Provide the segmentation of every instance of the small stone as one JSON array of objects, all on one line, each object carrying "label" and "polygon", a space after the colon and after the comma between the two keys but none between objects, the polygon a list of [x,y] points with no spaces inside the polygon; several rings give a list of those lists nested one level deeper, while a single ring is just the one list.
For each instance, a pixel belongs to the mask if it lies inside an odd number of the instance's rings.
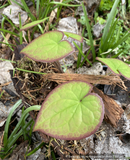
[{"label": "small stone", "polygon": [[28,17],[27,13],[21,9],[17,6],[11,5],[10,5],[4,9],[3,12],[4,15],[8,16],[8,18],[10,18],[14,24],[19,24],[19,13],[21,16],[21,23],[24,24]]},{"label": "small stone", "polygon": [[[88,68],[85,66],[84,66],[81,68],[76,69],[75,72],[76,73],[81,74],[94,75],[102,75],[103,69],[103,67],[101,63],[99,62],[95,62],[97,63],[94,63],[92,67]],[[104,74],[104,73],[103,72],[103,74]]]},{"label": "small stone", "polygon": [[95,37],[96,35],[96,38],[100,38],[99,37],[102,31],[105,26],[105,24],[100,24],[98,23],[94,25],[93,28],[93,33]]}]

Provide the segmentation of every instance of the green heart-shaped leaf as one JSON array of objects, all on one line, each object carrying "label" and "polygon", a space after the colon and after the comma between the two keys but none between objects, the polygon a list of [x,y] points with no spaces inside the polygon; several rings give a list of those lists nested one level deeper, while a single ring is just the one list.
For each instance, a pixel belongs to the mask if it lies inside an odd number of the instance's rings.
[{"label": "green heart-shaped leaf", "polygon": [[73,46],[67,41],[66,40],[62,41],[62,39],[64,35],[64,33],[60,31],[50,31],[50,32],[43,34],[34,40],[24,48],[21,52],[22,53],[26,55],[30,58],[36,61],[45,62],[51,62],[59,60],[72,53],[74,50]]},{"label": "green heart-shaped leaf", "polygon": [[107,65],[113,73],[117,75],[121,75],[125,77],[126,79],[130,80],[130,69],[129,65],[120,60],[112,58],[101,58],[97,57],[96,59]]},{"label": "green heart-shaped leaf", "polygon": [[80,42],[83,42],[83,37],[77,34],[69,32],[65,32],[63,31],[66,36],[67,34],[67,36],[72,38]]},{"label": "green heart-shaped leaf", "polygon": [[39,24],[43,22],[49,18],[50,17],[47,17],[41,20],[34,21],[23,26],[22,26],[20,30],[26,30]]},{"label": "green heart-shaped leaf", "polygon": [[97,131],[102,122],[104,114],[104,106],[102,100],[97,94],[91,93],[92,87],[89,83],[80,81],[69,81],[71,82],[64,83],[55,88],[47,97],[42,105],[42,106],[39,113],[34,127],[34,131],[40,131],[50,136],[60,139],[72,140],[76,140],[84,138],[89,136]]}]

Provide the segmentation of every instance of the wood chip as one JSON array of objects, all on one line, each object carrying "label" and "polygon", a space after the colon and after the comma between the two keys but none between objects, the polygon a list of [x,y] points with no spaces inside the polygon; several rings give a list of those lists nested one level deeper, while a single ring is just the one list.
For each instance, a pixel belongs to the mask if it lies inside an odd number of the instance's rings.
[{"label": "wood chip", "polygon": [[70,74],[66,73],[60,74],[62,73],[57,73],[55,74],[48,74],[43,77],[47,79],[49,79],[47,80],[58,82],[56,83],[61,83],[73,80],[80,80],[85,81],[92,84],[104,84],[108,85],[117,84],[115,85],[120,84],[124,89],[124,84],[123,86],[124,82],[119,78],[121,77],[113,75],[112,76],[104,75],[106,76],[102,75],[91,75],[75,74]]},{"label": "wood chip", "polygon": [[103,100],[105,109],[105,115],[104,117],[107,122],[111,122],[109,123],[112,124],[113,127],[116,127],[118,123],[121,118],[122,115],[124,111],[113,99],[106,95],[100,90],[96,87],[95,88],[94,86],[93,91],[99,95]]},{"label": "wood chip", "polygon": [[10,81],[8,82],[0,85],[0,87],[1,87],[9,85],[12,81]]}]

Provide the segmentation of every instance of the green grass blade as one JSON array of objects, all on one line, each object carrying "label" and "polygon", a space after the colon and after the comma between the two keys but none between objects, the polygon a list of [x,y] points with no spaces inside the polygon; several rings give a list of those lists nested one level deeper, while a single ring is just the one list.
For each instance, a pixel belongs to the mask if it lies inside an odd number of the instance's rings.
[{"label": "green grass blade", "polygon": [[19,35],[14,32],[8,31],[10,30],[0,29],[0,31],[8,33],[16,36],[19,37]]},{"label": "green grass blade", "polygon": [[8,140],[9,142],[13,139],[14,135],[18,132],[19,128],[21,125],[24,118],[27,114],[28,113],[33,110],[40,110],[41,106],[39,105],[35,105],[33,106],[32,106],[26,109],[22,115],[18,123],[15,128],[12,132]]},{"label": "green grass blade", "polygon": [[40,4],[39,0],[37,0],[36,5],[36,16],[39,17],[39,6],[40,8],[39,4]]},{"label": "green grass blade", "polygon": [[87,31],[88,31],[88,35],[90,42],[92,50],[93,60],[94,63],[96,56],[95,49],[93,44],[93,40],[91,31],[89,21],[85,7],[83,3],[82,4],[83,10],[85,18]]},{"label": "green grass blade", "polygon": [[43,35],[44,31],[40,24],[38,24],[38,27]]},{"label": "green grass blade", "polygon": [[[21,18],[21,14],[19,12],[19,26],[20,30],[22,26]],[[20,31],[20,44],[24,43],[23,42],[22,31]]]},{"label": "green grass blade", "polygon": [[10,44],[8,42],[6,38],[2,32],[1,33],[1,34],[3,37],[8,47],[13,51],[14,51]]},{"label": "green grass blade", "polygon": [[35,0],[31,0],[33,4],[33,7],[36,8],[35,5]]},{"label": "green grass blade", "polygon": [[44,16],[46,18],[50,12],[51,8],[51,6],[52,5],[48,4],[47,9]]},{"label": "green grass blade", "polygon": [[[45,6],[43,9],[43,13],[40,13],[41,17],[40,15],[40,19],[46,18],[47,17],[48,13],[49,8],[48,10],[49,7],[50,9],[50,5],[48,4],[43,5]],[[45,16],[46,14],[46,17]]]},{"label": "green grass blade", "polygon": [[18,5],[19,7],[20,5],[20,8],[24,9],[24,7],[19,3],[15,0],[11,0]]},{"label": "green grass blade", "polygon": [[10,6],[11,4],[10,0],[7,0],[9,4]]},{"label": "green grass blade", "polygon": [[32,31],[31,34],[31,41],[33,39],[35,31],[36,31],[38,27],[36,26],[35,26]]},{"label": "green grass blade", "polygon": [[[5,30],[4,29],[4,27],[5,17],[3,17],[1,23],[1,29]],[[3,31],[4,36],[5,34],[5,32]]]},{"label": "green grass blade", "polygon": [[3,94],[5,91],[3,90],[0,94],[0,101]]},{"label": "green grass blade", "polygon": [[32,73],[37,74],[46,74],[48,73],[43,73],[34,71],[26,70],[18,68],[15,68],[20,71]]},{"label": "green grass blade", "polygon": [[118,42],[120,35],[121,28],[122,28],[120,24],[118,31],[117,30],[116,42]]},{"label": "green grass blade", "polygon": [[73,7],[77,7],[82,5],[75,5],[63,3],[57,2],[52,1],[54,2],[50,2],[50,4],[53,4],[61,6]]},{"label": "green grass blade", "polygon": [[[85,56],[82,51],[77,44],[73,41],[74,44],[79,51],[79,52],[85,59]],[[86,58],[85,60],[92,66],[92,63]]]},{"label": "green grass blade", "polygon": [[25,1],[23,0],[21,0],[22,3],[26,12],[27,12],[32,21],[35,21],[36,19],[36,17],[32,14]]},{"label": "green grass blade", "polygon": [[[5,152],[0,152],[0,158],[4,159],[8,157],[13,151],[16,147],[17,146],[16,143],[13,147]],[[4,148],[3,147],[3,149],[4,149]],[[9,150],[10,150],[10,151],[9,152]]]},{"label": "green grass blade", "polygon": [[112,27],[111,26],[108,36],[109,34],[108,38],[108,42],[112,42],[110,41],[112,40],[114,36],[114,31],[116,30],[117,22],[118,24],[118,19],[116,19],[113,24]]},{"label": "green grass blade", "polygon": [[122,53],[122,49],[120,52],[111,57],[112,58],[116,58]]},{"label": "green grass blade", "polygon": [[33,130],[34,124],[35,122],[33,120],[31,127],[30,126],[29,136],[31,137]]},{"label": "green grass blade", "polygon": [[63,0],[64,3],[69,3],[73,1],[74,0]]},{"label": "green grass blade", "polygon": [[115,0],[114,4],[108,18],[106,25],[104,29],[103,36],[102,37],[103,41],[105,41],[109,33],[109,31],[112,21],[115,17],[117,15],[115,15],[118,3],[119,3],[119,0]]},{"label": "green grass blade", "polygon": [[124,3],[123,1],[121,2],[125,4],[122,4],[122,14],[124,21],[126,18],[126,0]]},{"label": "green grass blade", "polygon": [[[59,7],[59,5],[55,5],[55,6],[51,8],[50,12],[52,12],[53,9],[54,11],[54,9]],[[73,0],[65,0],[64,3],[65,4],[66,4],[72,1]]]},{"label": "green grass blade", "polygon": [[[8,152],[9,151],[11,147],[12,147],[19,137],[23,135],[23,130],[22,129],[17,133],[13,134],[13,137],[11,133],[11,140],[10,138],[9,136],[8,142],[6,147],[8,148]],[[34,120],[30,120],[29,122],[25,124],[24,129],[28,134],[28,129],[27,131],[28,126],[30,126],[33,121]],[[21,126],[19,124],[19,130]]]},{"label": "green grass blade", "polygon": [[81,67],[82,67],[86,60],[91,50],[91,46],[90,48],[85,56],[85,57],[82,62],[80,66]]},{"label": "green grass blade", "polygon": [[12,63],[16,63],[17,62],[5,59],[0,58],[1,61],[7,61]]},{"label": "green grass blade", "polygon": [[[79,68],[81,62],[82,55],[80,53],[78,53],[77,68]],[[80,49],[82,51],[83,48],[83,43],[81,43],[81,45],[80,45]],[[80,51],[79,51],[80,52]]]},{"label": "green grass blade", "polygon": [[4,8],[9,5],[7,4],[3,4],[5,5],[0,6],[0,9]]},{"label": "green grass blade", "polygon": [[18,103],[15,103],[15,104],[11,110],[11,111],[8,116],[5,126],[4,133],[4,142],[3,140],[4,146],[6,146],[8,137],[8,133],[10,122],[12,115],[16,108],[18,108],[21,103],[22,103],[22,100],[21,99],[16,102]]},{"label": "green grass blade", "polygon": [[58,6],[57,17],[57,22],[59,19],[62,7],[61,5],[59,8]]},{"label": "green grass blade", "polygon": [[[77,67],[78,68],[79,68],[81,61],[82,56],[79,52],[78,54]],[[82,36],[83,38],[85,28],[83,28],[82,32]],[[82,51],[83,47],[83,43],[82,42],[80,48]]]},{"label": "green grass blade", "polygon": [[52,159],[55,160],[56,160],[56,158],[53,150],[51,151]]},{"label": "green grass blade", "polygon": [[120,39],[119,39],[117,43],[112,46],[112,49],[114,49],[123,42],[127,40],[130,35],[129,31],[128,33],[127,33]]},{"label": "green grass blade", "polygon": [[29,156],[33,154],[42,147],[45,143],[43,141],[40,145],[33,150],[27,154],[25,155],[28,156]]},{"label": "green grass blade", "polygon": [[125,61],[125,63],[130,64],[130,61]]},{"label": "green grass blade", "polygon": [[[26,140],[26,133],[24,129],[25,121],[25,117],[22,122],[21,127],[23,132],[24,140]],[[24,105],[22,109],[22,115],[24,111]],[[27,115],[28,117],[28,114]]]},{"label": "green grass blade", "polygon": [[11,46],[17,46],[13,44],[10,44],[0,41],[1,44],[6,44],[8,47],[8,45]]},{"label": "green grass blade", "polygon": [[15,24],[11,22],[7,17],[8,16],[6,16],[2,14],[2,15],[11,25],[13,27],[18,31],[19,31],[19,28],[14,25]]},{"label": "green grass blade", "polygon": [[112,37],[113,36],[114,38],[114,33],[116,26],[118,22],[118,21],[117,19],[111,27],[109,31],[109,33],[104,41],[103,38],[101,42],[103,41],[103,42],[100,48],[102,52],[106,52],[109,48],[112,48],[110,47],[114,44],[111,43]]}]

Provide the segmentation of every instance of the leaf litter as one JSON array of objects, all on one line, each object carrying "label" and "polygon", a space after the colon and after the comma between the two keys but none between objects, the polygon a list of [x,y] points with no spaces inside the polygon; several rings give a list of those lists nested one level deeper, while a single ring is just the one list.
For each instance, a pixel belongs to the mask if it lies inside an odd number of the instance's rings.
[{"label": "leaf litter", "polygon": [[[33,81],[34,79],[34,75],[32,74],[28,74],[28,79],[26,83],[25,78],[25,73],[18,71],[16,76],[13,80],[13,82],[15,78],[16,82],[14,84],[16,88],[16,90],[19,90],[18,93],[21,94],[22,99],[24,99],[24,101],[31,105],[36,104],[41,104],[41,103],[43,100],[49,93],[52,89],[56,87],[60,82],[53,79],[52,79],[49,81],[47,81],[40,76],[41,75],[35,75],[35,80],[37,77],[37,82],[39,77],[39,84],[42,82],[44,82],[44,86],[38,87],[35,85],[34,86],[35,81]],[[60,73],[59,69],[58,69],[54,67],[54,64],[50,64],[50,66],[47,64],[43,66],[42,66],[41,62],[33,62],[29,60],[25,57],[24,57],[19,61],[18,65],[24,64],[28,64],[30,63],[31,68],[28,68],[28,65],[23,67],[23,69],[29,70],[31,69],[35,71],[39,71],[42,67],[44,68],[44,72],[49,73],[51,75],[55,74],[57,78],[57,74]],[[64,142],[62,146],[63,147],[62,151],[62,152],[58,154],[62,157],[64,157],[64,151],[67,151],[69,156],[71,152],[75,155],[80,152],[85,154],[87,153],[82,150],[83,149],[81,144],[79,142],[76,146],[78,151],[76,151],[76,153],[70,150],[73,150],[73,147],[71,149],[64,147],[63,146],[67,146],[64,143],[66,143],[64,140]],[[115,126],[118,124],[121,114],[122,116],[123,111],[117,104],[117,109],[112,113],[114,113],[118,111],[119,116],[115,121],[115,122],[109,117],[109,113],[107,117],[107,114],[106,116],[106,120],[112,122],[113,122],[113,126]],[[40,89],[42,87],[44,87],[44,93],[43,90],[40,92],[45,96],[43,99],[43,95],[42,96],[41,101],[37,98],[38,99],[33,99],[33,96],[36,96],[36,92],[39,97]],[[110,104],[110,100],[106,96],[107,103],[113,108],[113,104]],[[52,143],[53,145],[51,146],[57,146],[57,145],[61,148],[59,145],[60,141],[57,140],[57,143]],[[26,95],[28,95],[28,93],[31,98],[30,100]],[[22,86],[20,87],[21,86],[16,84],[19,82],[19,84],[22,83]],[[46,87],[50,87],[47,89],[48,91],[46,94]],[[107,110],[106,115],[107,113],[111,112],[111,110],[110,108],[109,112]],[[36,90],[35,94],[33,94],[33,88],[35,92]],[[72,146],[74,145],[73,142],[72,142],[70,146],[72,145]],[[32,86],[27,84],[29,83],[30,85],[32,81]],[[116,102],[115,102],[111,99],[115,104],[114,105],[116,105]],[[61,75],[63,79],[64,81],[63,75]],[[25,88],[23,90],[23,84]],[[17,52],[16,56],[18,54]],[[31,82],[28,81],[32,80],[31,81]],[[45,81],[46,82],[46,86],[45,83]],[[114,114],[113,117],[115,117]],[[21,66],[16,66],[19,67]],[[40,72],[42,71],[41,69]],[[71,77],[72,79],[72,74]],[[50,83],[50,82],[51,82],[51,86]],[[105,133],[107,132],[106,130]],[[21,78],[22,76],[22,80]],[[107,79],[106,81],[108,81]],[[120,82],[122,82],[121,80]],[[25,82],[25,86],[24,84]],[[120,110],[118,109],[120,108]],[[117,137],[116,139],[118,139]],[[90,151],[89,153],[91,153]],[[27,92],[28,91],[30,92]],[[27,104],[26,105],[27,107]]]},{"label": "leaf litter", "polygon": [[[124,114],[122,108],[114,102],[114,100],[111,101],[113,102],[115,107],[117,105],[118,109],[114,111],[118,112],[119,116],[115,121],[115,123],[113,123],[113,126],[116,125],[116,129],[104,121],[101,127],[97,133],[86,139],[85,139],[78,141],[67,141],[57,140],[57,139],[52,141],[51,144],[55,149],[57,154],[62,158],[67,155],[68,155],[69,158],[72,154],[74,156],[73,158],[80,155],[85,155],[91,153],[102,153],[106,151],[106,153],[118,153],[116,152],[122,153],[126,152],[126,156],[129,156],[128,151],[129,144],[126,145],[124,142],[122,142],[123,137],[125,137],[125,133],[129,133],[129,124],[128,120],[129,112],[129,105],[125,105]],[[27,58],[16,53],[17,56],[20,57],[19,60],[15,57],[18,61],[17,65],[14,65],[15,67],[33,71],[40,72],[50,73],[50,79],[51,80],[45,79],[44,79],[42,75],[33,74],[27,72],[27,73],[20,71],[16,70],[14,78],[12,75],[12,79],[14,83],[17,92],[23,100],[24,103],[27,108],[29,105],[40,104],[50,92],[53,89],[59,84],[64,81],[66,81],[64,75],[61,81],[59,76],[58,80],[56,80],[51,77],[55,75],[55,77],[62,72],[63,72],[61,68],[59,66],[61,65],[54,63],[48,63],[50,64],[44,63],[31,61],[27,59]],[[47,142],[51,141],[50,140],[46,135],[40,133],[41,137]],[[24,154],[25,150],[24,151],[25,147],[24,145],[22,152],[20,154]],[[31,113],[30,115],[35,117],[34,114],[36,113]],[[106,116],[105,119],[111,121],[107,116]],[[112,109],[113,104],[109,104]],[[91,159],[93,159],[93,156],[90,156]],[[91,7],[95,9],[95,6]],[[125,89],[123,93],[126,93]],[[104,98],[108,100],[108,97]],[[109,100],[107,104],[111,102]],[[121,120],[120,118],[121,114],[122,116]],[[102,92],[103,96],[105,95]],[[12,70],[11,73],[13,75]],[[128,96],[127,99],[129,101]],[[127,131],[124,129],[128,129]],[[121,82],[120,79],[119,82]],[[117,150],[114,149],[117,148]],[[21,65],[24,64],[23,66]],[[128,83],[129,85],[129,80]],[[119,91],[120,92],[121,88]],[[114,95],[109,95],[112,96]],[[110,112],[105,112],[108,113]]]}]

